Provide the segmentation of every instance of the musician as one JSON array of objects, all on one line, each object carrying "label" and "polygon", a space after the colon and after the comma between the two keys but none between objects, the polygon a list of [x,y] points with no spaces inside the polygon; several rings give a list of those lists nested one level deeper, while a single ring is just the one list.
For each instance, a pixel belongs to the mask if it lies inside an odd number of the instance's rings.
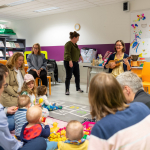
[{"label": "musician", "polygon": [[[125,53],[124,53],[126,50],[124,42],[121,40],[117,40],[115,44],[114,51],[115,49],[115,53],[111,54],[106,63],[104,67],[104,69],[108,69],[109,67],[109,73],[112,73],[113,76],[116,77],[123,72],[131,70],[130,64],[130,60],[127,59],[127,57],[130,57]],[[114,62],[109,63],[110,60],[115,60],[115,59],[119,60],[123,59],[122,63],[121,61],[120,64],[120,65],[116,67],[116,63]]]}]

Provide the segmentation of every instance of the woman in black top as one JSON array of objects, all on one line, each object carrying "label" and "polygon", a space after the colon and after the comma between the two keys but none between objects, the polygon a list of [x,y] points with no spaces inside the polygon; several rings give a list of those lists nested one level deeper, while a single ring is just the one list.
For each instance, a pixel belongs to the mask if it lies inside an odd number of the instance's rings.
[{"label": "woman in black top", "polygon": [[74,74],[75,78],[76,87],[76,91],[82,92],[84,91],[80,89],[80,79],[79,64],[78,65],[79,57],[82,61],[83,63],[83,58],[80,53],[80,49],[79,49],[77,44],[76,44],[79,39],[79,35],[80,36],[77,32],[73,31],[75,32],[70,32],[70,39],[72,39],[65,44],[64,59],[64,64],[66,71],[66,78],[65,82],[66,90],[65,88],[66,93],[64,94],[68,95],[70,94],[69,91],[70,81],[72,77],[72,73]]}]

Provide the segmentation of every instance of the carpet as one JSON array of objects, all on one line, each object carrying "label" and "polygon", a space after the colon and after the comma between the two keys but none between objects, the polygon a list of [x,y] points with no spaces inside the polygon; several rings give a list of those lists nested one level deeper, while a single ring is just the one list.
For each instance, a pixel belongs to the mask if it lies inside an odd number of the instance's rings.
[{"label": "carpet", "polygon": [[53,118],[67,122],[69,122],[71,120],[79,120],[77,121],[81,122],[85,119],[83,118],[87,118],[91,119],[90,111],[90,107],[86,105],[78,104],[72,102],[64,101],[54,101],[51,103],[56,103],[56,105],[60,105],[63,106],[63,109],[53,110],[55,111],[50,111],[49,116]]}]

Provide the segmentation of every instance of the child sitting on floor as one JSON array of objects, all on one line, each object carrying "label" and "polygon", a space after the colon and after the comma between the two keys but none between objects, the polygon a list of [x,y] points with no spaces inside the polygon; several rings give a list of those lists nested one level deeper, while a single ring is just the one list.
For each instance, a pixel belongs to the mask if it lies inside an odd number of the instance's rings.
[{"label": "child sitting on floor", "polygon": [[50,111],[60,109],[62,109],[62,106],[56,106],[56,103],[52,104],[52,103],[48,101],[46,94],[47,94],[47,87],[44,85],[40,86],[37,88],[37,103],[39,103],[39,100],[42,99],[43,99],[43,103],[42,101],[41,106],[49,110]]},{"label": "child sitting on floor", "polygon": [[[23,125],[22,130],[20,136],[20,140],[24,142],[25,143],[26,143],[33,139],[37,137],[41,137],[48,138],[50,134],[50,128],[46,121],[44,122],[42,122],[42,109],[40,107],[36,106],[31,106],[33,107],[30,107],[27,111],[26,117],[28,122],[24,124],[24,127]],[[55,149],[57,148],[57,142],[51,142],[47,141],[47,150],[52,148],[52,146],[54,150]],[[43,129],[40,123],[44,124],[45,127]]]},{"label": "child sitting on floor", "polygon": [[18,108],[19,108],[16,112],[14,117],[15,123],[15,134],[18,140],[20,140],[20,136],[21,130],[24,124],[27,123],[26,116],[27,109],[31,106],[30,100],[29,96],[25,95],[21,95],[20,97],[19,95],[18,102]]},{"label": "child sitting on floor", "polygon": [[73,120],[69,122],[66,128],[66,137],[69,139],[67,140],[63,143],[64,142],[59,142],[58,145],[59,150],[71,150],[69,149],[74,150],[74,149],[81,150],[87,150],[88,148],[88,141],[84,139],[82,139],[83,135],[84,135],[83,130],[83,126],[79,121]]},{"label": "child sitting on floor", "polygon": [[26,74],[24,77],[24,82],[20,93],[18,94],[23,95],[28,95],[30,98],[31,104],[34,105],[36,104],[36,96],[35,98],[36,92],[36,88],[34,78],[31,74]]}]

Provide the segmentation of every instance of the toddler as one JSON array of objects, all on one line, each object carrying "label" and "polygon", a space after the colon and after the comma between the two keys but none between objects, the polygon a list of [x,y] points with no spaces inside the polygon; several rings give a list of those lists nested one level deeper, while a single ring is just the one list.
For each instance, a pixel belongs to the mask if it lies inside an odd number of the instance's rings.
[{"label": "toddler", "polygon": [[44,85],[40,86],[37,88],[37,103],[39,103],[39,99],[43,99],[43,103],[42,101],[41,106],[49,110],[50,111],[58,109],[62,109],[62,106],[56,106],[56,103],[52,104],[52,103],[48,101],[46,94],[47,94],[47,87]]},{"label": "toddler", "polygon": [[59,142],[58,145],[59,150],[67,150],[71,149],[72,150],[76,149],[81,150],[87,150],[88,148],[88,141],[84,139],[81,138],[84,136],[83,130],[83,126],[79,121],[73,120],[69,122],[66,128],[66,137],[69,139],[67,140],[63,143],[64,142]]},{"label": "toddler", "polygon": [[18,108],[19,108],[16,112],[14,117],[15,123],[15,134],[18,139],[19,140],[20,140],[20,136],[21,130],[23,126],[27,121],[26,118],[26,114],[27,110],[31,105],[29,96],[25,95],[21,95],[20,97],[19,95],[18,102]]},{"label": "toddler", "polygon": [[[26,143],[35,138],[38,137],[48,138],[50,134],[50,128],[46,121],[44,122],[42,122],[42,109],[40,107],[36,106],[33,106],[28,109],[26,114],[26,118],[28,122],[24,124],[24,127],[23,125],[22,130],[20,136],[20,140],[24,142],[25,143]],[[47,149],[52,149],[52,146],[55,150],[57,147],[57,142],[51,142],[47,141]],[[44,124],[45,127],[43,128],[40,123]]]},{"label": "toddler", "polygon": [[31,104],[34,105],[36,104],[36,96],[35,98],[36,92],[36,88],[34,78],[31,74],[26,74],[24,77],[24,82],[20,93],[18,94],[23,95],[28,95],[30,98]]}]

